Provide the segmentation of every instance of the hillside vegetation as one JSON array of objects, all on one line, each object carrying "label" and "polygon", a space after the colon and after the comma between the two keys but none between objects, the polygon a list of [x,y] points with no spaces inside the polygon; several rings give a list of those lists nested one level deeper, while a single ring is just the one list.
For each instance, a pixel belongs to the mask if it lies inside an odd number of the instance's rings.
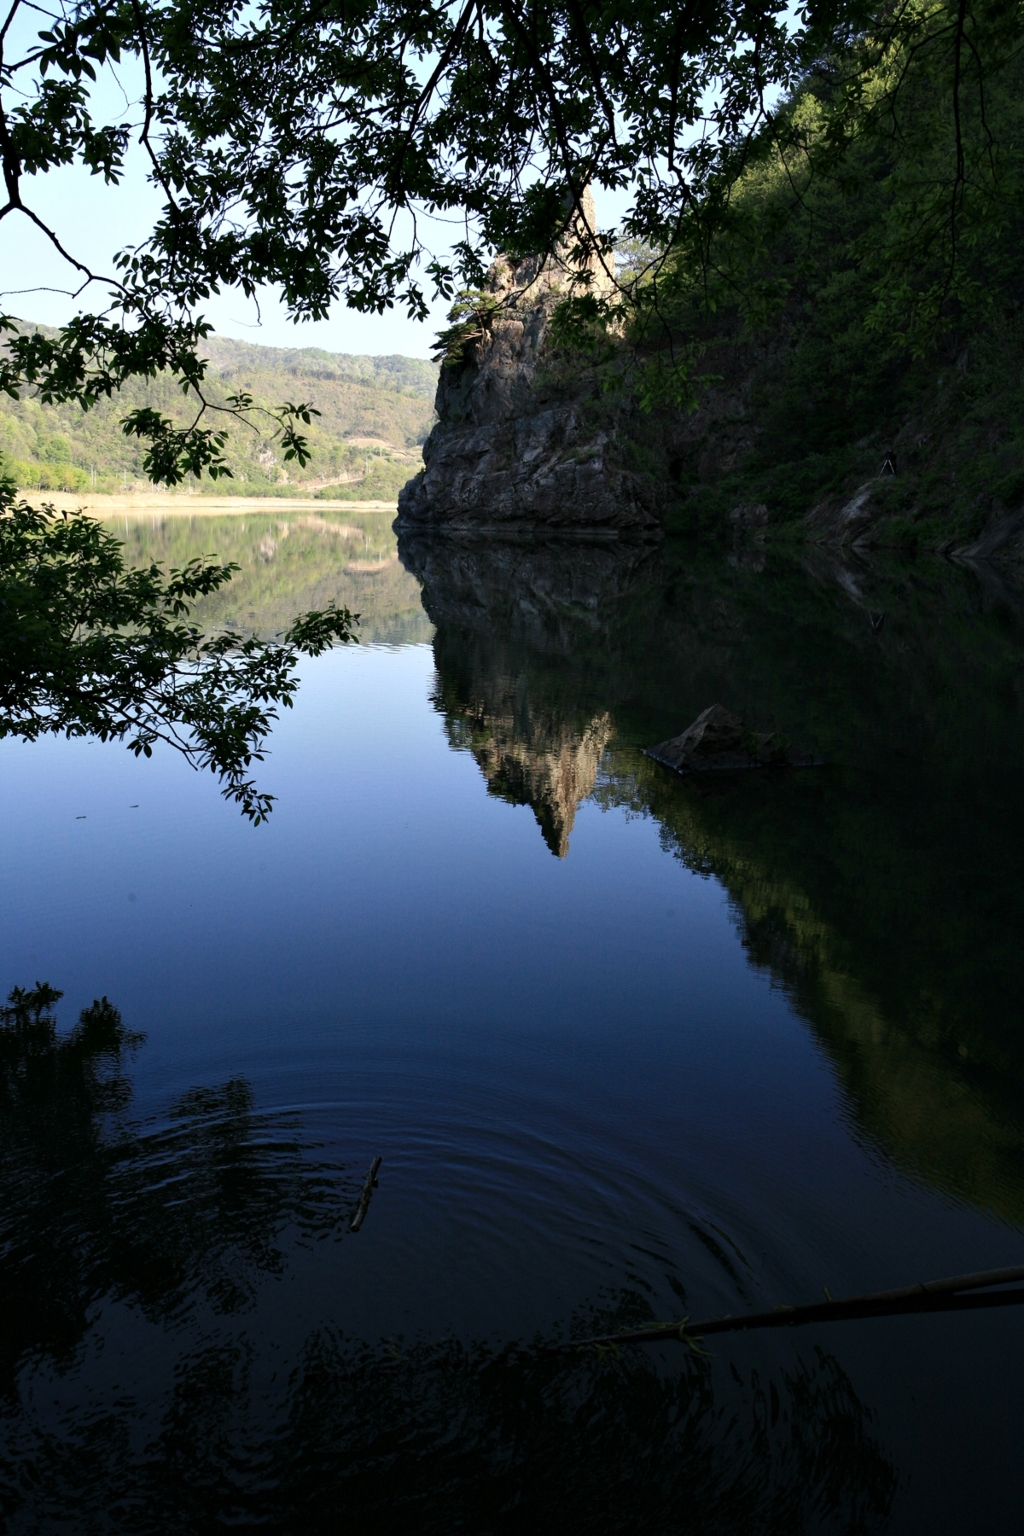
[{"label": "hillside vegetation", "polygon": [[[232,423],[226,458],[234,479],[215,483],[205,479],[195,489],[222,495],[229,492],[251,496],[313,494],[328,500],[391,500],[420,465],[419,447],[431,427],[437,369],[431,362],[397,356],[374,357],[337,354],[313,348],[279,349],[211,336],[207,344],[209,397],[220,404],[234,392],[250,392],[257,406],[273,409],[285,401],[311,401],[320,412],[306,431],[314,454],[304,469],[282,460],[269,417],[254,416],[259,433],[242,423]],[[86,413],[74,404],[51,406],[29,397],[16,401],[0,395],[0,449],[7,469],[23,488],[109,492],[150,488],[143,469],[144,444],[123,434],[119,422],[131,408],[145,404],[184,421],[182,396],[169,377],[147,382],[136,382]]]},{"label": "hillside vegetation", "polygon": [[860,537],[891,545],[961,546],[1024,504],[1024,202],[1024,68],[1015,42],[1015,8],[969,14],[961,44],[955,45],[963,9],[913,0],[886,38],[862,37],[840,57],[824,59],[794,93],[738,176],[682,230],[678,244],[637,283],[640,311],[631,328],[645,389],[671,375],[691,398],[633,415],[635,468],[670,488],[669,527],[711,532],[745,520],[822,537]]}]

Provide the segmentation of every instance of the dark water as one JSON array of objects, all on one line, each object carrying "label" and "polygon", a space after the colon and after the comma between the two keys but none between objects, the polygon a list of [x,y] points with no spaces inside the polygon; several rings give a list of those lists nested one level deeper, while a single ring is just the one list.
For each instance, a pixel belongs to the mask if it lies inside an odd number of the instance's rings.
[{"label": "dark water", "polygon": [[[715,1338],[710,1359],[674,1344],[566,1360],[507,1347],[653,1319],[735,1312],[1024,1261],[1024,1049],[1021,948],[1024,907],[1024,603],[995,578],[938,563],[812,568],[786,557],[699,558],[692,550],[411,545],[398,561],[385,518],[349,515],[131,524],[121,532],[141,557],[215,551],[244,564],[232,594],[206,616],[269,629],[332,595],[363,612],[365,644],[307,664],[297,707],[278,727],[262,779],[280,798],[270,826],[254,830],[170,755],[139,765],[122,748],[55,741],[0,750],[3,894],[0,984],[63,988],[57,1015],[0,1029],[1,1498],[10,1531],[560,1532],[1016,1532],[1024,1483],[1024,1310],[898,1318]],[[826,769],[691,788],[640,754],[716,700],[828,760]],[[363,1230],[347,1230],[371,1159],[384,1161]]]}]

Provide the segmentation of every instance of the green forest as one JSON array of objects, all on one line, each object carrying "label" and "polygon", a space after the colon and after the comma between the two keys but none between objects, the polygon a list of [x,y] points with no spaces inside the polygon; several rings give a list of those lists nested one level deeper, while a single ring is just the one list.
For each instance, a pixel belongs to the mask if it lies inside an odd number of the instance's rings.
[{"label": "green forest", "polygon": [[[233,420],[225,456],[233,477],[216,482],[204,477],[191,488],[206,494],[260,496],[312,494],[323,500],[391,500],[420,464],[419,448],[431,427],[437,368],[428,361],[397,356],[373,357],[333,353],[315,348],[273,348],[212,336],[206,343],[208,398],[222,404],[230,394],[246,391],[269,413],[285,398],[311,402],[320,413],[306,430],[313,453],[307,465],[285,462],[270,414],[252,413],[251,425]],[[120,392],[84,412],[78,404],[47,405],[28,392],[19,401],[0,395],[0,449],[6,469],[23,489],[118,492],[151,488],[143,467],[145,444],[124,434],[120,423],[130,409],[147,404],[183,422],[188,408],[175,381],[166,374],[153,381],[131,380]]]},{"label": "green forest", "polygon": [[126,563],[140,569],[157,560],[165,569],[184,566],[200,549],[216,551],[218,559],[238,566],[230,583],[196,601],[196,621],[209,630],[235,629],[267,639],[284,631],[297,613],[336,605],[359,614],[359,638],[362,643],[406,644],[428,641],[433,632],[420,603],[418,581],[399,563],[389,515],[355,509],[312,511],[272,507],[243,515],[208,515],[198,519],[138,512],[105,521],[105,527],[124,544]]},{"label": "green forest", "polygon": [[[731,511],[762,503],[767,524],[784,534],[830,526],[861,489],[876,544],[947,548],[976,538],[987,524],[1017,510],[1024,498],[1022,216],[1024,181],[1024,70],[1009,10],[972,18],[966,44],[951,50],[951,16],[943,9],[913,4],[900,11],[906,36],[893,21],[818,59],[783,101],[773,120],[699,211],[682,222],[677,243],[628,254],[639,273],[629,331],[641,367],[634,399],[655,410],[648,426],[635,414],[632,440],[637,470],[674,483],[676,504],[667,521],[678,531],[712,533],[728,527]],[[677,391],[665,432],[665,389]]]}]

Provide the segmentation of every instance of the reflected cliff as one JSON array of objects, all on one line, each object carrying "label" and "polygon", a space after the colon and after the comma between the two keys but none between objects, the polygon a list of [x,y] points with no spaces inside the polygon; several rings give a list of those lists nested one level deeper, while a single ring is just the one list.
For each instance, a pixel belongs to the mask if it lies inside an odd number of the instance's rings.
[{"label": "reflected cliff", "polygon": [[[831,562],[818,551],[805,563],[775,555],[701,561],[686,549],[505,548],[439,541],[402,543],[402,558],[422,582],[424,606],[436,626],[437,703],[453,743],[472,749],[492,792],[532,805],[549,848],[564,855],[575,811],[584,797],[657,820],[665,845],[693,870],[722,881],[752,961],[783,985],[826,1049],[847,1094],[853,1127],[907,1170],[958,1198],[1024,1226],[1024,1040],[1019,1029],[1024,993],[1018,946],[1024,927],[1024,602],[999,576],[930,560],[914,563]],[[827,761],[828,768],[689,784],[644,758],[640,748],[681,730],[712,701]]]},{"label": "reflected cliff", "polygon": [[[631,603],[659,580],[660,564],[651,546],[552,545],[539,551],[535,545],[493,542],[486,545],[411,538],[401,541],[402,559],[422,582],[424,607],[436,627],[437,687],[434,698],[453,748],[471,751],[483,773],[489,793],[512,804],[531,806],[546,844],[555,856],[565,858],[578,806],[595,791],[599,767],[612,735],[612,720],[599,695],[580,682],[587,644],[601,645],[610,602]],[[572,668],[561,687],[567,658]]]},{"label": "reflected cliff", "polygon": [[196,603],[194,612],[200,625],[229,627],[266,637],[286,629],[300,612],[322,608],[333,602],[360,614],[359,638],[365,643],[405,644],[429,641],[431,630],[420,602],[418,586],[399,561],[391,513],[274,510],[265,502],[258,509],[242,514],[135,513],[106,521],[107,529],[125,545],[125,560],[140,566],[157,560],[167,567],[179,566],[200,554],[238,563],[239,569],[228,586]]},{"label": "reflected cliff", "polygon": [[556,857],[565,858],[578,806],[594,791],[603,754],[611,736],[611,719],[607,712],[569,716],[532,697],[524,676],[515,670],[514,658],[483,658],[471,637],[446,635],[437,641],[438,686],[432,700],[443,716],[447,736],[453,748],[471,751],[484,776],[489,793],[511,804],[531,806],[546,844]]}]

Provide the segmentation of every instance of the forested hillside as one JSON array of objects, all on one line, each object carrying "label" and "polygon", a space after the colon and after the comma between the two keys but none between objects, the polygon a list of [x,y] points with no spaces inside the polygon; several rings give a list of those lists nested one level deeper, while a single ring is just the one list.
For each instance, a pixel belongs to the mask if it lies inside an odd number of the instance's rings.
[{"label": "forested hillside", "polygon": [[844,52],[822,59],[790,97],[740,174],[703,213],[683,225],[679,242],[638,286],[640,302],[632,333],[650,378],[682,363],[691,394],[666,425],[659,410],[632,434],[635,469],[673,487],[669,527],[709,532],[740,524],[900,546],[963,547],[1000,524],[1006,555],[1019,540],[1013,519],[1024,503],[1022,192],[1024,188],[1024,68],[1012,33],[994,12],[971,43],[950,56],[948,13],[913,5],[914,32],[862,36]]},{"label": "forested hillside", "polygon": [[[294,495],[298,489],[329,499],[391,499],[420,465],[419,449],[432,423],[436,368],[431,362],[398,356],[372,357],[332,353],[314,348],[279,349],[211,336],[206,344],[209,398],[218,404],[237,392],[250,392],[258,406],[274,409],[286,400],[312,402],[320,413],[306,431],[314,454],[305,468],[286,462],[273,437],[275,422],[254,415],[260,433],[241,422],[233,422],[225,455],[234,480],[213,482],[205,478],[196,488],[223,495],[227,490],[246,495]],[[143,471],[144,443],[124,435],[119,422],[131,408],[147,403],[174,419],[185,420],[181,393],[169,377],[149,382],[137,381],[85,413],[75,403],[51,407],[28,395],[17,402],[0,395],[0,449],[7,468],[23,488],[118,491],[150,485]]]}]

